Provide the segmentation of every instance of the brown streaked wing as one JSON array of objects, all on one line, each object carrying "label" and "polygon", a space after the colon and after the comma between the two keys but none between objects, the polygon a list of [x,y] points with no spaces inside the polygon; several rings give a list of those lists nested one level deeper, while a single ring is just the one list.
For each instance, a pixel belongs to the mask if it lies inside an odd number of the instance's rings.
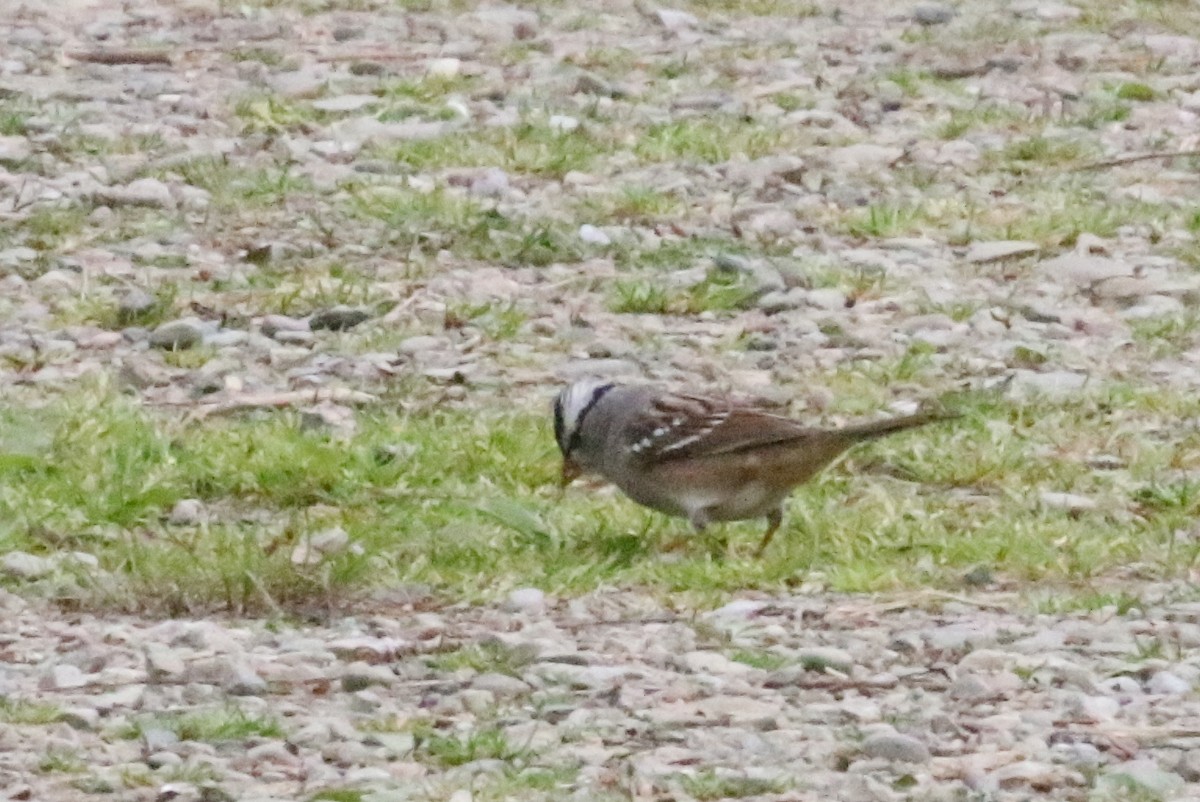
[{"label": "brown streaked wing", "polygon": [[640,452],[647,461],[658,462],[736,452],[740,450],[796,440],[814,432],[792,420],[749,407],[736,405],[722,399],[712,399],[680,394],[665,396],[656,400],[653,407],[654,415],[635,434],[635,441],[644,444]]}]

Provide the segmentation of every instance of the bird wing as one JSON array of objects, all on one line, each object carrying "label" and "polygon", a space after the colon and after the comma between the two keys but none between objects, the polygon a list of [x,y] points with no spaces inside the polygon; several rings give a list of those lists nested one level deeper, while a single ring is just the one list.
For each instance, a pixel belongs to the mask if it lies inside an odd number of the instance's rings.
[{"label": "bird wing", "polygon": [[754,408],[735,404],[726,400],[671,393],[657,398],[651,404],[652,413],[636,424],[630,433],[634,452],[651,463],[723,454],[797,440],[816,435],[822,431],[805,427],[795,421]]}]

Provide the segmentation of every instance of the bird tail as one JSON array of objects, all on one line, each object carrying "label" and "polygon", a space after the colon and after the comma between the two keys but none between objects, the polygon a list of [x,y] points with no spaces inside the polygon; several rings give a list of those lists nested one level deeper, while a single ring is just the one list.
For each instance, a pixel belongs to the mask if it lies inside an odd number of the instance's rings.
[{"label": "bird tail", "polygon": [[925,411],[910,415],[852,425],[843,428],[837,431],[852,442],[861,442],[871,440],[894,433],[932,423],[950,420],[960,417],[959,415],[942,411]]}]

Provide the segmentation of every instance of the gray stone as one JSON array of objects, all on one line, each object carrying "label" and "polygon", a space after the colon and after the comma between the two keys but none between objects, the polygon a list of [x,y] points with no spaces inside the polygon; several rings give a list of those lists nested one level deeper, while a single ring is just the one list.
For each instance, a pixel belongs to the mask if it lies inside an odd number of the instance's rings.
[{"label": "gray stone", "polygon": [[118,314],[121,320],[126,323],[131,322],[152,310],[157,304],[157,299],[143,290],[136,288],[132,288],[123,293],[118,303]]},{"label": "gray stone", "polygon": [[203,522],[206,518],[206,512],[203,502],[198,499],[181,499],[175,503],[168,517],[168,523],[179,526],[192,526]]},{"label": "gray stone", "polygon": [[299,539],[292,552],[291,560],[294,565],[316,565],[330,556],[336,555],[346,550],[350,545],[350,535],[340,527],[332,527]]},{"label": "gray stone", "polygon": [[847,651],[841,648],[816,646],[800,649],[796,656],[801,666],[809,670],[821,670],[829,668],[845,673],[850,671],[855,663],[854,657]]},{"label": "gray stone", "polygon": [[1018,259],[1034,255],[1040,252],[1040,246],[1033,242],[1021,241],[991,241],[974,243],[969,248],[965,257],[966,261],[973,264],[985,264],[1013,259]]},{"label": "gray stone", "polygon": [[567,133],[576,130],[580,124],[578,118],[567,115],[556,114],[550,116],[547,121],[547,124],[550,129],[558,133]]},{"label": "gray stone", "polygon": [[225,329],[223,330],[205,332],[203,339],[203,344],[215,348],[232,348],[243,345],[248,339],[248,333],[240,330]]},{"label": "gray stone", "polygon": [[1034,2],[1022,3],[1012,6],[1011,11],[1018,16],[1038,19],[1049,22],[1066,22],[1078,19],[1083,13],[1081,9],[1075,6],[1063,3],[1049,2],[1041,0]]},{"label": "gray stone", "polygon": [[79,276],[66,270],[50,269],[35,279],[32,285],[44,291],[56,291],[60,293],[77,292],[80,282]]},{"label": "gray stone", "polygon": [[335,639],[325,644],[329,651],[342,660],[359,660],[371,662],[388,661],[393,659],[411,644],[407,640],[391,637],[379,637],[363,635]]},{"label": "gray stone", "polygon": [[324,87],[328,77],[324,70],[304,69],[295,71],[277,73],[271,77],[269,84],[274,91],[283,96],[296,99],[311,98],[320,94]]},{"label": "gray stone", "polygon": [[345,306],[337,306],[315,313],[309,320],[309,327],[314,331],[320,330],[343,331],[351,329],[371,318],[371,313],[363,309]]},{"label": "gray stone", "polygon": [[0,164],[14,166],[30,158],[33,154],[32,148],[28,139],[23,136],[9,135],[11,136],[0,136]]},{"label": "gray stone", "polygon": [[333,112],[349,112],[356,111],[379,104],[380,98],[373,95],[355,94],[342,95],[319,99],[312,102],[312,107],[320,111]]},{"label": "gray stone", "polygon": [[24,580],[33,580],[44,577],[54,572],[56,566],[53,560],[17,550],[9,552],[0,557],[0,572],[7,576]]},{"label": "gray stone", "polygon": [[528,39],[535,35],[539,28],[541,22],[537,13],[531,10],[508,5],[486,6],[474,12],[472,16],[481,23],[485,31],[497,33],[503,38],[509,36],[519,39]]},{"label": "gray stone", "polygon": [[1088,287],[1098,282],[1120,276],[1131,276],[1132,272],[1129,266],[1122,262],[1109,257],[1077,253],[1067,253],[1038,263],[1038,271],[1057,280],[1065,280],[1080,287]]},{"label": "gray stone", "polygon": [[194,660],[186,666],[185,677],[186,682],[194,683],[216,685],[232,695],[239,696],[251,696],[264,694],[267,689],[267,682],[240,658],[222,655]]},{"label": "gray stone", "polygon": [[1002,767],[990,773],[987,778],[997,787],[1003,790],[1030,788],[1039,789],[1057,788],[1067,783],[1063,769],[1052,764],[1033,760],[1023,760]]},{"label": "gray stone", "polygon": [[601,376],[614,379],[625,377],[633,377],[640,376],[642,372],[641,368],[633,361],[624,359],[586,359],[571,362],[561,365],[557,368],[556,372],[561,379],[568,382],[587,377],[596,377]]},{"label": "gray stone", "polygon": [[175,731],[151,724],[141,729],[141,740],[147,752],[157,752],[172,751],[180,745],[180,738]]},{"label": "gray stone", "polygon": [[783,291],[772,291],[764,294],[756,301],[756,306],[766,314],[772,315],[791,310],[798,309],[806,305],[807,299],[807,290],[798,287]]},{"label": "gray stone", "polygon": [[316,342],[316,337],[311,331],[283,330],[276,332],[273,336],[274,341],[284,345],[307,346]]},{"label": "gray stone", "polygon": [[459,692],[458,697],[465,710],[478,716],[484,716],[495,709],[496,703],[496,695],[490,691],[474,688],[466,688]]},{"label": "gray stone", "polygon": [[709,615],[715,618],[724,618],[736,620],[746,620],[752,618],[768,606],[768,602],[752,599],[736,599],[712,611]]},{"label": "gray stone", "polygon": [[955,10],[950,7],[938,4],[923,4],[914,7],[911,13],[912,19],[920,25],[929,26],[948,24],[955,16]]},{"label": "gray stone", "polygon": [[1187,310],[1187,305],[1177,298],[1166,295],[1152,294],[1144,297],[1140,297],[1134,305],[1122,310],[1119,315],[1126,321],[1151,320],[1162,318],[1181,318]]},{"label": "gray stone", "polygon": [[508,174],[500,168],[493,167],[486,169],[470,180],[469,191],[472,195],[479,197],[502,197],[509,193],[510,187]]},{"label": "gray stone", "polygon": [[752,209],[743,214],[737,214],[737,221],[743,236],[751,236],[757,239],[771,241],[785,238],[795,233],[800,228],[800,222],[795,213],[789,210],[776,207],[758,209]]},{"label": "gray stone", "polygon": [[409,355],[415,355],[426,352],[439,350],[448,344],[444,338],[428,335],[416,335],[401,340],[397,347],[398,353]]},{"label": "gray stone", "polygon": [[1077,494],[1049,491],[1042,491],[1039,496],[1043,505],[1055,509],[1065,510],[1072,513],[1078,513],[1093,510],[1098,507],[1097,501],[1089,497]]},{"label": "gray stone", "polygon": [[163,644],[152,642],[146,645],[145,650],[146,666],[150,679],[156,681],[173,681],[182,678],[186,671],[186,666],[182,658],[177,651]]},{"label": "gray stone", "polygon": [[1123,798],[1132,798],[1131,791],[1138,790],[1155,798],[1164,799],[1172,797],[1183,790],[1185,783],[1183,778],[1175,773],[1161,769],[1153,758],[1139,758],[1115,766],[1099,778],[1096,783],[1096,789],[1104,792],[1121,794]]},{"label": "gray stone", "polygon": [[83,687],[89,683],[89,677],[78,667],[71,664],[64,663],[51,666],[43,673],[38,685],[41,689],[54,691],[75,689]]},{"label": "gray stone", "polygon": [[611,245],[612,239],[602,230],[591,224],[584,224],[580,226],[578,234],[581,240],[588,244],[603,246]]},{"label": "gray stone", "polygon": [[965,673],[958,676],[950,686],[947,692],[949,698],[958,700],[975,701],[987,698],[992,695],[992,690],[989,684],[979,675],[970,673]]},{"label": "gray stone", "polygon": [[264,316],[260,323],[260,330],[263,335],[277,339],[277,335],[281,332],[310,332],[309,320],[273,314]]},{"label": "gray stone", "polygon": [[1147,692],[1153,694],[1178,696],[1190,694],[1193,685],[1170,671],[1157,671],[1146,684]]},{"label": "gray stone", "polygon": [[161,324],[150,334],[149,341],[150,345],[156,348],[174,351],[189,349],[201,343],[204,337],[204,330],[199,321],[193,318],[172,321]]},{"label": "gray stone", "polygon": [[1148,50],[1156,55],[1192,61],[1200,56],[1200,40],[1187,36],[1168,34],[1148,34],[1143,39],[1143,43]]},{"label": "gray stone", "polygon": [[1036,372],[1028,370],[1015,370],[1013,376],[1010,392],[1018,397],[1025,396],[1038,395],[1053,399],[1064,399],[1074,397],[1087,383],[1089,378],[1086,374],[1067,371]]},{"label": "gray stone", "polygon": [[[614,98],[620,98],[626,94],[626,90],[609,82],[602,77],[587,71],[580,71],[574,91],[579,93]],[[1200,93],[1196,93],[1197,108],[1200,108]]]},{"label": "gray stone", "polygon": [[897,733],[880,733],[867,737],[862,744],[862,752],[869,757],[898,762],[925,763],[931,759],[931,753],[928,747],[919,740],[913,737]]},{"label": "gray stone", "polygon": [[336,123],[330,127],[330,134],[340,142],[362,146],[369,144],[382,145],[406,141],[437,138],[454,130],[454,124],[444,121],[382,122],[373,117],[354,117]]},{"label": "gray stone", "polygon": [[100,713],[97,708],[90,706],[77,705],[64,708],[61,713],[60,720],[74,729],[91,732],[97,730],[100,724]]},{"label": "gray stone", "polygon": [[399,757],[411,753],[416,745],[415,735],[409,732],[378,732],[364,736],[364,742],[376,743],[385,748],[391,757]]},{"label": "gray stone", "polygon": [[353,693],[363,690],[373,685],[389,686],[396,681],[396,675],[391,669],[383,665],[372,665],[362,661],[356,661],[344,667],[340,679],[343,690]]},{"label": "gray stone", "polygon": [[426,73],[431,76],[441,78],[452,78],[458,76],[462,69],[462,60],[454,57],[443,57],[429,60],[426,65]]},{"label": "gray stone", "polygon": [[483,690],[491,692],[498,698],[510,698],[522,696],[531,690],[530,686],[522,680],[503,674],[492,672],[479,675],[472,680],[471,687],[477,690]]},{"label": "gray stone", "polygon": [[904,148],[869,143],[857,143],[832,150],[827,157],[840,172],[865,172],[872,173],[884,170],[904,157]]},{"label": "gray stone", "polygon": [[740,256],[720,254],[714,257],[713,262],[716,269],[721,272],[742,274],[749,278],[754,287],[754,291],[758,293],[770,293],[783,291],[786,285],[783,277],[779,269],[761,260],[744,258]]},{"label": "gray stone", "polygon": [[128,206],[167,209],[174,209],[176,204],[169,187],[162,181],[152,178],[141,178],[122,186],[102,188],[95,193],[97,201],[113,207]]},{"label": "gray stone", "polygon": [[699,650],[685,653],[678,658],[677,664],[686,671],[693,674],[716,676],[735,674],[744,674],[752,670],[750,666],[732,660],[719,652],[706,650]]},{"label": "gray stone", "polygon": [[537,588],[520,588],[510,592],[504,603],[505,608],[513,612],[518,612],[533,615],[539,615],[544,612],[546,604],[545,593]]},{"label": "gray stone", "polygon": [[1174,772],[1180,776],[1183,780],[1189,783],[1200,783],[1200,750],[1192,748],[1183,750],[1178,763],[1174,768]]},{"label": "gray stone", "polygon": [[90,697],[90,702],[96,706],[102,712],[106,713],[121,709],[137,709],[143,706],[146,696],[146,686],[142,684],[132,684],[106,693],[98,694]]},{"label": "gray stone", "polygon": [[698,27],[700,23],[696,16],[688,12],[671,9],[658,9],[653,13],[661,25],[669,31],[679,31]]},{"label": "gray stone", "polygon": [[[180,765],[184,759],[177,754],[172,752],[155,752],[146,757],[146,764],[153,769],[158,769]],[[189,789],[179,788],[174,790],[174,794],[168,793],[172,802],[181,798],[186,799],[190,798],[200,799],[198,789],[193,797]],[[178,783],[171,786],[184,786],[184,783]]]}]

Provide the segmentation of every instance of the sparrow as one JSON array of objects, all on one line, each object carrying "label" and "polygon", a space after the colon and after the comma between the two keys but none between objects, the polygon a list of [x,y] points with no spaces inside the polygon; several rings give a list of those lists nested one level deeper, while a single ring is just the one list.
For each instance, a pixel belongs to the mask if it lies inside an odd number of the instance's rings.
[{"label": "sparrow", "polygon": [[710,523],[765,517],[768,526],[755,554],[761,556],[783,522],[783,504],[794,488],[810,479],[855,444],[957,416],[931,411],[856,424],[834,429],[813,428],[795,420],[723,398],[668,391],[645,384],[623,385],[600,379],[583,379],[564,387],[553,403],[555,437],[562,456],[562,483],[564,487],[583,474],[595,474],[612,483],[635,502],[668,515],[687,518],[696,531],[703,532]]}]

